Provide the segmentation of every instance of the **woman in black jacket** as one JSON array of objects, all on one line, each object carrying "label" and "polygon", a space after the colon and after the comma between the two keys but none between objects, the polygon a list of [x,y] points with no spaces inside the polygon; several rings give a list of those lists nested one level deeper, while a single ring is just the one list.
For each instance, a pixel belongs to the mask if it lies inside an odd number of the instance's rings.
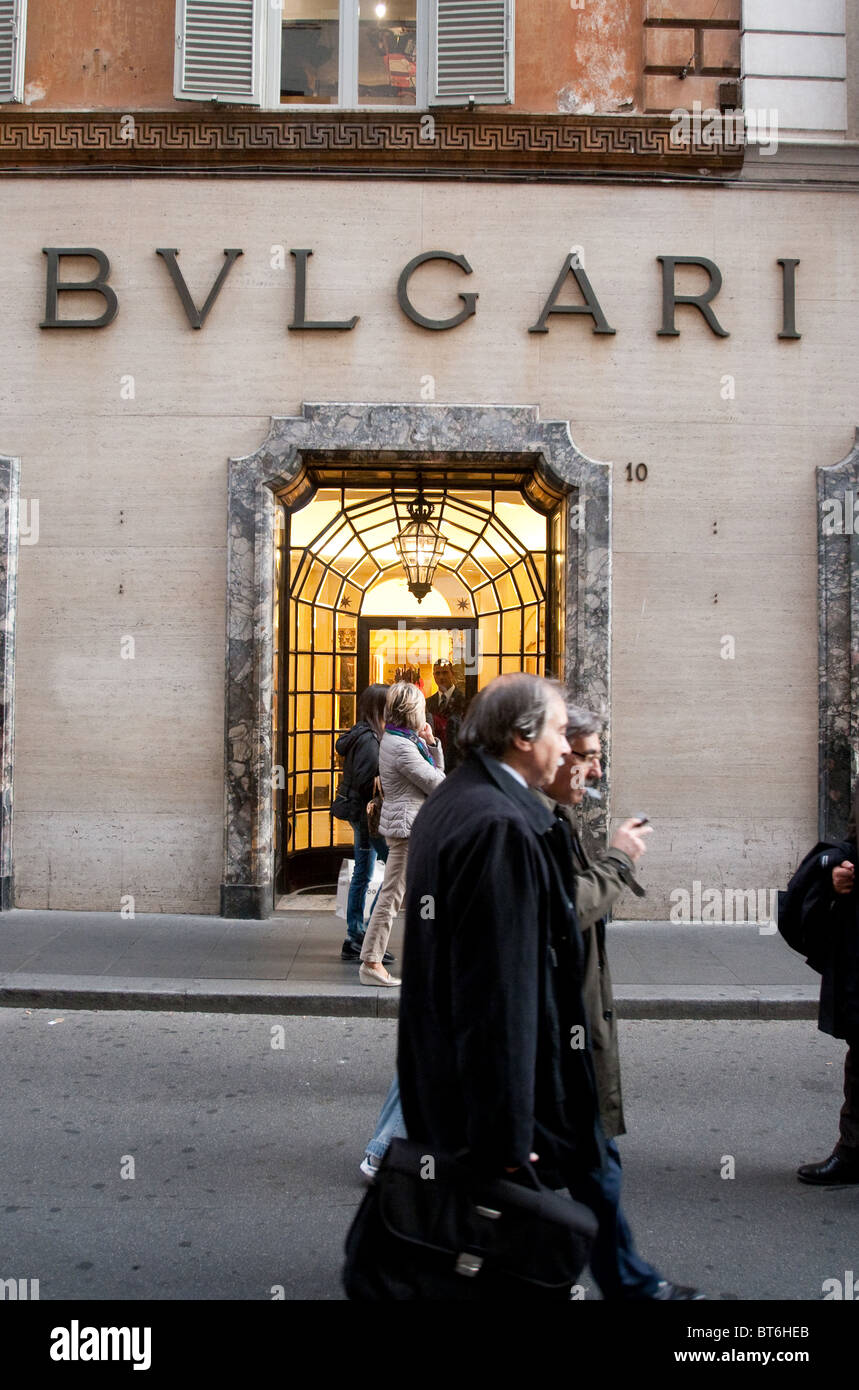
[{"label": "woman in black jacket", "polygon": [[349,819],[354,835],[354,869],[347,902],[347,936],[341,949],[341,960],[359,962],[364,934],[364,908],[367,889],[371,880],[377,857],[385,862],[389,849],[383,836],[370,836],[366,807],[372,796],[374,782],[378,772],[380,742],[384,729],[384,712],[388,687],[383,684],[372,684],[364,691],[358,701],[357,722],[350,730],[339,737],[335,745],[336,752],[344,759],[342,793],[349,802]]}]

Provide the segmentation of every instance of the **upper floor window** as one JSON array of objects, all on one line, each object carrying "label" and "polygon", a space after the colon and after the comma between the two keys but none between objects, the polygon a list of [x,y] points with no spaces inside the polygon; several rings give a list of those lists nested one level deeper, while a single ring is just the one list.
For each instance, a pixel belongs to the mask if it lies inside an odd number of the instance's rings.
[{"label": "upper floor window", "polygon": [[[338,0],[283,0],[279,52],[280,61],[279,88],[281,104],[312,104],[341,106],[376,105],[412,106],[426,104],[423,92],[418,100],[418,72],[425,70],[424,4],[416,0]],[[419,37],[419,10],[422,23]]]},{"label": "upper floor window", "polygon": [[210,100],[266,107],[321,107],[354,109],[362,107],[425,108],[430,105],[502,104],[513,100],[513,0],[176,0],[175,96],[192,101]]}]

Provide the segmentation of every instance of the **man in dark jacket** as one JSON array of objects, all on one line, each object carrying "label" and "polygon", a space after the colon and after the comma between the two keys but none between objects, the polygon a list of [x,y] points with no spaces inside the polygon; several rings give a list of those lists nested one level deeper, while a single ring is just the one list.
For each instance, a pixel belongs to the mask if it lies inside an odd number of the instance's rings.
[{"label": "man in dark jacket", "polygon": [[587,1016],[607,1159],[603,1167],[571,1186],[572,1195],[593,1209],[600,1224],[589,1264],[605,1300],[696,1300],[702,1297],[696,1289],[665,1280],[638,1252],[620,1205],[622,1171],[619,1153],[614,1138],[626,1132],[623,1113],[616,1016],[605,942],[606,917],[626,886],[639,896],[645,895],[634,874],[635,864],[646,849],[645,838],[653,829],[632,818],[619,825],[606,852],[589,856],[579,835],[575,808],[584,800],[587,782],[598,783],[602,777],[600,732],[603,722],[598,715],[568,702],[566,735],[570,748],[550,786],[535,794],[556,816],[558,841],[569,840],[572,846],[574,899],[584,946],[583,999]]},{"label": "man in dark jacket", "polygon": [[433,678],[438,689],[426,702],[427,717],[443,748],[447,775],[456,767],[461,759],[457,741],[465,709],[465,696],[455,681],[455,669],[451,661],[439,658],[433,666]]},{"label": "man in dark jacket", "polygon": [[560,687],[533,675],[513,674],[497,677],[475,697],[459,734],[466,761],[427,800],[412,827],[407,889],[403,981],[400,1009],[398,1067],[403,1109],[409,1137],[448,1154],[468,1148],[474,1162],[489,1173],[513,1172],[534,1161],[540,1178],[551,1187],[565,1186],[602,1163],[595,1084],[581,996],[582,952],[573,901],[545,841],[554,824],[552,813],[537,802],[530,789],[550,782],[567,750],[565,706]]},{"label": "man in dark jacket", "polygon": [[[383,836],[370,834],[366,810],[379,769],[379,752],[387,687],[375,683],[362,692],[358,706],[358,720],[352,728],[339,736],[334,748],[343,761],[343,778],[331,813],[349,821],[353,832],[354,848],[354,865],[347,902],[347,934],[341,949],[341,961],[359,962],[364,936],[364,916],[365,900],[377,857],[384,863],[389,851]],[[394,961],[394,956],[387,951],[384,956],[385,965]]]},{"label": "man in dark jacket", "polygon": [[819,880],[808,889],[819,900],[814,917],[815,931],[808,962],[822,974],[818,1027],[823,1032],[847,1041],[844,1075],[844,1102],[840,1114],[839,1139],[832,1154],[824,1161],[801,1166],[797,1171],[798,1180],[808,1184],[830,1186],[859,1184],[859,893],[856,886],[857,826],[859,817],[859,782],[857,782],[847,839],[820,856]]}]

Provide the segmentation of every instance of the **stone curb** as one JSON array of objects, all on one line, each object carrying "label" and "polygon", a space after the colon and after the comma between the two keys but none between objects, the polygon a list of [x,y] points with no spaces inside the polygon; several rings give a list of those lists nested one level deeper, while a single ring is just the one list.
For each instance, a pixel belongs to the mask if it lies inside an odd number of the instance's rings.
[{"label": "stone curb", "polygon": [[[118,979],[101,983],[79,977],[73,980],[57,977],[19,976],[14,983],[0,977],[0,1007],[82,1010],[155,1010],[212,1013],[254,1013],[283,1016],[315,1016],[395,1019],[398,1012],[397,991],[332,986],[327,990],[312,982],[303,987],[295,982],[279,990],[266,981],[210,981]],[[618,1019],[692,1019],[810,1020],[817,1019],[817,995],[791,988],[780,991],[775,987],[729,989],[685,986],[671,992],[618,994],[615,1001]]]}]

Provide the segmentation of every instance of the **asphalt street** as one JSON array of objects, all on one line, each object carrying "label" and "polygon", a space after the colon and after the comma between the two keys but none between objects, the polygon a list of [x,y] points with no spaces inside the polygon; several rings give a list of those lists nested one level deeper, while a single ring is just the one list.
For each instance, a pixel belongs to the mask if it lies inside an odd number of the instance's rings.
[{"label": "asphalt street", "polygon": [[[1,1279],[38,1279],[40,1299],[159,1299],[336,1300],[343,1297],[339,1282],[343,1236],[363,1190],[357,1166],[391,1077],[396,1023],[377,1020],[147,1012],[29,1011],[0,1009],[4,1120],[0,1137]],[[625,1208],[641,1249],[669,1278],[698,1285],[712,1298],[820,1300],[825,1281],[859,1269],[859,1188],[823,1191],[801,1186],[793,1176],[797,1163],[826,1157],[836,1136],[844,1046],[803,1021],[628,1021],[621,1025],[628,1135],[620,1141],[625,1170]],[[599,1296],[586,1280],[587,1298]]]}]

